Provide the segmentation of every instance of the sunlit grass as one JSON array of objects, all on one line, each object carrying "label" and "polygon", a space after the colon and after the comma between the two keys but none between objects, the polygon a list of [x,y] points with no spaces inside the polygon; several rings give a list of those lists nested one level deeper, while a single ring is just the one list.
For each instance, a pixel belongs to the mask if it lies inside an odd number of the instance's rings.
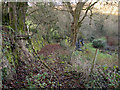
[{"label": "sunlit grass", "polygon": [[[110,66],[115,64],[117,62],[118,58],[118,54],[115,54],[115,52],[111,54],[113,55],[111,55],[106,52],[104,53],[100,52],[100,50],[98,50],[96,64],[97,64],[101,65],[99,64],[103,65],[106,64]],[[87,58],[85,59],[88,60],[90,59],[90,61],[93,60],[93,59],[95,52],[96,49],[92,47],[92,43],[88,43],[85,45],[86,49],[86,54],[85,52],[83,56]]]},{"label": "sunlit grass", "polygon": [[[81,51],[75,51],[73,54],[72,62],[73,68],[73,70],[78,71],[82,71],[87,74],[89,74],[91,66],[93,62],[93,59],[95,55],[95,52],[96,48],[93,48],[92,43],[86,43],[84,47],[82,47],[82,50],[85,50],[83,52]],[[102,53],[99,49],[97,55],[97,56],[95,64],[95,65],[99,66],[97,65],[101,66],[106,65],[109,67],[114,67],[112,66],[117,65],[118,59],[118,54],[112,53],[112,55],[111,55],[106,52]]]}]

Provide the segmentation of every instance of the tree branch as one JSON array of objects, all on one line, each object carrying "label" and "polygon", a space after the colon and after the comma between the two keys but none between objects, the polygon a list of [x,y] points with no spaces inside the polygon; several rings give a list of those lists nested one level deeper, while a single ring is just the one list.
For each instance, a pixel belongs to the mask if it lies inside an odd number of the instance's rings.
[{"label": "tree branch", "polygon": [[86,16],[88,12],[88,10],[90,10],[92,6],[93,6],[99,1],[97,1],[87,7],[87,9],[82,19],[78,22],[78,26],[80,27],[82,22]]},{"label": "tree branch", "polygon": [[91,13],[89,18],[90,18],[89,26],[90,24],[91,26],[92,15],[93,15],[92,10],[91,8],[90,11]]},{"label": "tree branch", "polygon": [[39,7],[38,9],[31,11],[33,12],[28,13],[28,15],[30,15],[35,12],[39,10]]},{"label": "tree branch", "polygon": [[53,9],[61,11],[69,12],[69,10],[65,10],[56,8]]},{"label": "tree branch", "polygon": [[78,2],[75,9],[74,14],[74,19],[77,24],[79,19],[79,18],[84,5],[86,2]]},{"label": "tree branch", "polygon": [[82,8],[86,2],[78,2],[75,9],[75,12],[79,11],[79,12],[84,8]]},{"label": "tree branch", "polygon": [[67,2],[67,5],[69,9],[69,11],[74,18],[74,10],[73,12],[72,7],[70,3],[71,2]]}]

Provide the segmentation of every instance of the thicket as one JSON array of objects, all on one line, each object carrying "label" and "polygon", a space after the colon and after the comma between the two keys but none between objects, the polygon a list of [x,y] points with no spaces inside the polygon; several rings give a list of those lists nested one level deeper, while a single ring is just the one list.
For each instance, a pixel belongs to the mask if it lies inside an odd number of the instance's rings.
[{"label": "thicket", "polygon": [[[90,88],[119,88],[120,78],[120,70],[118,66],[116,65],[118,55],[114,52],[111,56],[107,52],[103,53],[98,50],[97,54],[94,54],[96,50],[96,48],[104,48],[106,44],[104,39],[100,39],[92,36],[89,40],[92,42],[88,42],[88,39],[85,42],[85,46],[81,47],[82,51],[75,51],[74,48],[76,47],[71,47],[70,42],[70,34],[72,33],[68,31],[72,28],[70,28],[70,24],[69,26],[62,30],[60,26],[57,24],[59,21],[57,15],[59,15],[59,12],[58,12],[51,7],[52,3],[47,4],[41,3],[36,3],[37,7],[32,8],[28,8],[27,12],[27,17],[24,21],[20,16],[24,16],[24,12],[23,14],[21,10],[25,10],[20,6],[26,4],[22,3],[13,3],[10,5],[16,5],[20,7],[16,9],[15,16],[14,14],[7,11],[8,4],[4,4],[7,6],[4,6],[3,11],[3,27],[0,29],[4,31],[2,32],[3,40],[3,46],[2,50],[3,54],[2,63],[2,67],[1,66],[0,69],[2,68],[2,75],[3,86],[1,86],[5,89],[16,88],[23,88],[21,89],[28,88],[32,89],[35,88]],[[96,21],[97,28],[101,30],[103,30],[103,18],[102,21],[101,21],[97,23]],[[14,16],[13,22],[9,22],[12,18],[13,17],[7,18],[10,14]],[[94,64],[93,62],[95,56],[96,57],[96,61]],[[14,11],[12,6],[10,11]],[[20,13],[19,18],[16,13],[16,11],[19,15]],[[70,29],[66,32],[66,28]],[[14,25],[16,25],[17,29],[16,29]],[[26,30],[25,27],[26,27],[28,28]],[[18,19],[14,18],[17,17]],[[99,32],[103,33],[102,31]],[[92,69],[91,68],[93,66],[94,66]],[[25,30],[23,30],[24,27]]]}]

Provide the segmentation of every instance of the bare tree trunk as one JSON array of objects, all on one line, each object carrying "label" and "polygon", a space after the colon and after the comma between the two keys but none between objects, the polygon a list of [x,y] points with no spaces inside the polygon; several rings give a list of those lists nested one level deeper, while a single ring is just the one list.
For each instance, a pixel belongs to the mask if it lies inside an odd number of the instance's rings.
[{"label": "bare tree trunk", "polygon": [[75,45],[77,38],[77,34],[78,30],[76,28],[76,24],[73,22],[71,26],[71,28],[72,34],[71,34],[72,46],[76,46]]},{"label": "bare tree trunk", "polygon": [[78,2],[74,11],[73,12],[72,7],[69,2],[68,4],[67,2],[68,7],[73,18],[73,21],[71,25],[71,32],[72,32],[71,36],[72,44],[70,45],[75,46],[76,41],[77,37],[77,34],[81,24],[81,22],[79,26],[79,20],[81,12],[85,3],[86,2]]},{"label": "bare tree trunk", "polygon": [[87,15],[88,10],[90,10],[92,6],[93,6],[98,2],[94,2],[92,5],[90,1],[88,8],[87,6],[86,11],[84,15],[81,19],[80,21],[80,16],[84,6],[86,2],[78,2],[74,11],[70,3],[71,2],[67,2],[67,5],[69,9],[69,11],[73,18],[73,21],[71,25],[71,32],[72,32],[71,36],[72,44],[70,45],[75,46],[76,41],[77,37],[77,35],[78,31],[81,26],[82,22],[85,18]]}]

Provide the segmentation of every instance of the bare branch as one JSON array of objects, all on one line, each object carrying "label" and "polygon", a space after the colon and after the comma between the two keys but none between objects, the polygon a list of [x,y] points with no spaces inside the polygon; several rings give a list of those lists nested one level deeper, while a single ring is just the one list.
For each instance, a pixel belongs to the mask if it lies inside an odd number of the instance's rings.
[{"label": "bare branch", "polygon": [[93,15],[92,10],[91,8],[90,11],[91,14],[90,15],[90,20],[89,25],[91,25],[92,15]]},{"label": "bare branch", "polygon": [[[86,2],[78,2],[76,6],[75,12],[78,11],[81,11],[82,10],[82,8]],[[81,10],[80,10],[80,9],[81,9]]]},{"label": "bare branch", "polygon": [[78,26],[80,27],[82,22],[86,16],[88,12],[88,10],[90,10],[92,6],[94,6],[98,1],[94,2],[93,4],[89,5],[82,19],[78,22]]},{"label": "bare branch", "polygon": [[56,8],[53,9],[61,11],[69,12],[69,10],[65,10]]},{"label": "bare branch", "polygon": [[33,12],[28,13],[28,15],[30,15],[35,12],[39,10],[40,9],[36,9],[36,10],[31,11]]},{"label": "bare branch", "polygon": [[80,15],[84,5],[86,2],[78,2],[75,9],[74,14],[74,18],[75,16],[78,21],[80,16]]},{"label": "bare branch", "polygon": [[72,16],[74,17],[74,10],[73,12],[72,7],[70,3],[71,2],[67,2],[67,5]]}]

